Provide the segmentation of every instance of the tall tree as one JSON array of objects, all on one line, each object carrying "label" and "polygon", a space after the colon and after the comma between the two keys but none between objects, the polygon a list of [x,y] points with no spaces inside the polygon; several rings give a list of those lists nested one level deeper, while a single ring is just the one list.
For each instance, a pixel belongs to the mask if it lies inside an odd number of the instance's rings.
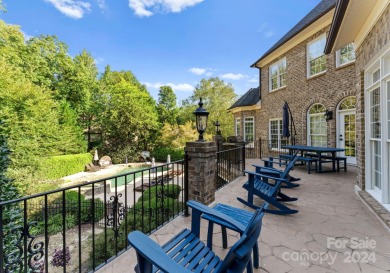
[{"label": "tall tree", "polygon": [[228,108],[233,104],[236,99],[236,95],[233,87],[230,83],[226,83],[217,77],[214,78],[202,79],[195,89],[191,97],[183,102],[180,115],[184,117],[184,122],[189,119],[194,120],[193,110],[194,112],[198,106],[199,98],[203,99],[204,107],[209,112],[208,125],[206,132],[212,135],[215,135],[215,130],[214,123],[218,120],[221,125],[221,131],[224,136],[229,136],[234,134],[233,116],[227,112]]},{"label": "tall tree", "polygon": [[176,103],[176,95],[170,86],[161,86],[159,91],[158,98],[157,110],[159,115],[159,120],[161,124],[167,123],[171,125],[177,124],[177,120],[178,110]]},{"label": "tall tree", "polygon": [[85,151],[85,144],[77,133],[67,126],[62,126],[60,122],[59,109],[58,103],[52,99],[49,91],[34,84],[24,77],[19,68],[15,68],[0,58],[0,115],[4,121],[9,145],[13,152],[11,157],[12,161],[9,172],[12,178],[18,178],[15,182],[21,190],[26,190],[29,181],[39,169],[39,157],[72,153],[77,153]]},{"label": "tall tree", "polygon": [[122,72],[112,72],[107,68],[102,78],[103,86],[102,102],[104,111],[100,115],[99,120],[102,132],[104,132],[103,137],[106,152],[109,152],[115,162],[123,162],[126,157],[138,159],[139,155],[138,152],[149,148],[148,146],[154,142],[158,128],[158,115],[156,109],[155,101],[141,84],[135,78],[130,71]]}]

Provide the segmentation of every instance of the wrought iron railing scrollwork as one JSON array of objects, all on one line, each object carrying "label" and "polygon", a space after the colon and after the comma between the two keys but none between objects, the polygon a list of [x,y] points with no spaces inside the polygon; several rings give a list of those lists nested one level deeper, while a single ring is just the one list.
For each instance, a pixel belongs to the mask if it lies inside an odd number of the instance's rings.
[{"label": "wrought iron railing scrollwork", "polygon": [[119,234],[119,228],[121,224],[124,219],[126,213],[126,209],[123,204],[124,203],[119,201],[119,198],[122,197],[122,193],[110,197],[110,201],[106,204],[106,211],[109,207],[109,211],[110,211],[107,215],[107,227],[111,227],[114,232],[116,238],[117,237],[123,234]]},{"label": "wrought iron railing scrollwork", "polygon": [[[4,260],[4,272],[24,272],[24,264],[27,259],[27,272],[37,272],[37,270],[40,270],[40,264],[36,262],[41,260],[44,256],[44,246],[45,246],[43,241],[37,241],[37,238],[30,233],[31,228],[37,224],[35,221],[34,221],[24,226],[17,226],[12,229],[11,234],[7,237],[11,239],[10,240],[8,248],[12,249],[9,253],[5,253]],[[23,247],[27,244],[27,248]]]},{"label": "wrought iron railing scrollwork", "polygon": [[[54,266],[62,268],[63,272],[88,272],[95,271],[129,248],[127,240],[127,235],[130,231],[138,229],[146,233],[151,233],[184,212],[186,191],[184,180],[184,159],[166,164],[162,164],[152,169],[147,167],[141,170],[127,172],[123,174],[43,193],[4,202],[0,202],[0,219],[2,223],[0,227],[0,273],[22,272],[35,273],[45,273],[52,272]],[[18,214],[11,217],[9,211],[18,210]],[[60,261],[54,262],[58,257]]]}]

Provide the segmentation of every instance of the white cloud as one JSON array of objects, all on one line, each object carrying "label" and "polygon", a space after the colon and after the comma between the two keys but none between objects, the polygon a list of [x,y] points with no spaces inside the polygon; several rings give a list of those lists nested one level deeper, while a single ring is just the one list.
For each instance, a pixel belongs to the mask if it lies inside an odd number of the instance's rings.
[{"label": "white cloud", "polygon": [[211,76],[213,75],[213,69],[209,68],[199,68],[193,67],[195,68],[190,68],[188,71],[196,75],[200,75]]},{"label": "white cloud", "polygon": [[54,7],[67,16],[75,19],[79,19],[83,17],[85,13],[89,12],[91,9],[91,5],[90,3],[76,0],[44,0],[47,2],[51,3]]},{"label": "white cloud", "polygon": [[170,83],[166,83],[164,84],[159,82],[155,83],[145,82],[143,83],[146,87],[151,88],[158,89],[162,86],[169,86],[175,91],[179,91],[190,92],[194,90],[195,88],[191,85],[187,83],[178,84]]},{"label": "white cloud", "polygon": [[254,77],[250,79],[247,81],[250,83],[258,83],[259,82],[259,78],[258,77]]},{"label": "white cloud", "polygon": [[21,31],[24,37],[25,41],[27,41],[35,36],[30,35],[23,31]]},{"label": "white cloud", "polygon": [[178,13],[182,11],[188,7],[191,7],[195,5],[204,1],[205,0],[129,0],[129,7],[134,10],[135,14],[141,17],[148,17],[152,15],[157,12],[167,12]]},{"label": "white cloud", "polygon": [[268,23],[264,22],[265,23],[262,23],[258,29],[258,32],[261,32],[263,34],[264,38],[268,39],[269,38],[275,35],[275,31],[274,31],[268,27]]},{"label": "white cloud", "polygon": [[221,78],[233,80],[239,80],[249,77],[240,73],[227,73],[225,74],[220,75]]},{"label": "white cloud", "polygon": [[275,35],[275,32],[273,30],[269,30],[265,32],[264,35],[265,38],[269,38]]},{"label": "white cloud", "polygon": [[101,57],[96,58],[93,60],[95,60],[95,64],[98,64],[103,62],[105,60]]},{"label": "white cloud", "polygon": [[206,69],[204,68],[193,68],[189,69],[190,72],[197,75],[202,75],[206,73]]},{"label": "white cloud", "polygon": [[262,32],[267,28],[268,24],[269,23],[263,22],[265,23],[262,23],[258,29],[258,32]]},{"label": "white cloud", "polygon": [[106,9],[106,5],[105,0],[97,0],[97,1],[99,8],[103,10]]}]

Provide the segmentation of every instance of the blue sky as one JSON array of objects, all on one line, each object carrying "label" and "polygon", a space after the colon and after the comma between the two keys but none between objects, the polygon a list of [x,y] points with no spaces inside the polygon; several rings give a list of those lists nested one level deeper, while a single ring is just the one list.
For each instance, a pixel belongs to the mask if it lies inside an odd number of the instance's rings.
[{"label": "blue sky", "polygon": [[159,85],[171,85],[180,101],[191,95],[194,87],[204,78],[217,76],[233,84],[236,93],[242,96],[249,88],[258,86],[258,70],[250,67],[257,59],[313,8],[318,4],[321,0],[3,0],[8,12],[0,15],[1,19],[10,24],[20,25],[26,36],[47,35],[55,35],[62,41],[69,45],[69,52],[73,56],[86,49],[95,59],[101,72],[108,63],[114,70],[131,70],[142,83],[146,84],[150,93],[157,99]]}]

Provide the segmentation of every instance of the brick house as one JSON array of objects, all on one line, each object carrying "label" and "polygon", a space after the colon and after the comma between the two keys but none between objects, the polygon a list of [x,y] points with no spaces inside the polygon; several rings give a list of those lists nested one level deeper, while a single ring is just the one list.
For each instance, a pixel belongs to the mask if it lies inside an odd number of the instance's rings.
[{"label": "brick house", "polygon": [[[369,193],[390,211],[390,68],[390,33],[389,0],[323,0],[251,66],[259,69],[259,80],[258,109],[254,112],[235,104],[229,110],[234,116],[236,128],[245,128],[243,117],[253,116],[253,138],[271,140],[271,145],[278,149],[283,144],[282,131],[282,110],[285,100],[289,105],[296,129],[296,143],[315,146],[341,147],[347,150],[340,155],[347,157],[349,163],[357,166],[358,170],[356,187]],[[332,111],[332,118],[327,120],[325,114]]]}]

